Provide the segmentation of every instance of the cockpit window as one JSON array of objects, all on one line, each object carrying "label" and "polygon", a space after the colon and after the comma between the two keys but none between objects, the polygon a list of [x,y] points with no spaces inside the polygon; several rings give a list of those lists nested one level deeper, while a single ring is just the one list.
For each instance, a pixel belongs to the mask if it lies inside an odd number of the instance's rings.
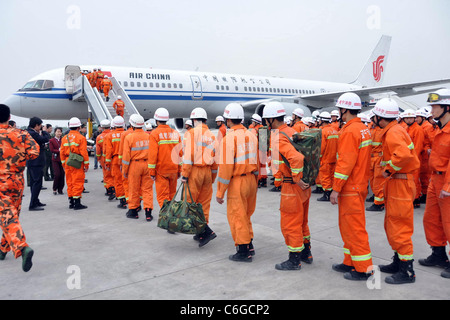
[{"label": "cockpit window", "polygon": [[34,80],[36,81],[31,81],[26,83],[23,88],[18,91],[36,91],[51,90],[54,86],[54,81],[52,80]]}]

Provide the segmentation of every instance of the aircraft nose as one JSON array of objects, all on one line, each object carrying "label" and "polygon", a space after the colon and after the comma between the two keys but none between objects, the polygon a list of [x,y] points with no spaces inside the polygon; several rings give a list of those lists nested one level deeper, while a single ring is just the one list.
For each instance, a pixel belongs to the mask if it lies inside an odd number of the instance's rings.
[{"label": "aircraft nose", "polygon": [[10,96],[4,100],[3,104],[7,105],[10,109],[12,115],[21,116],[21,110],[22,112],[21,103],[21,97],[17,95],[12,95]]}]

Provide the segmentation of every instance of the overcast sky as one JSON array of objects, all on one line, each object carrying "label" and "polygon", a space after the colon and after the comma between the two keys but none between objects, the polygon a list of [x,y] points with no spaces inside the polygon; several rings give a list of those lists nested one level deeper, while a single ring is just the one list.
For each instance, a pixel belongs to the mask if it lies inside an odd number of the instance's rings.
[{"label": "overcast sky", "polygon": [[[355,79],[382,35],[386,34],[393,37],[384,85],[450,78],[450,0],[371,0],[314,0],[230,0],[226,1],[208,0],[171,0],[159,1],[129,0],[125,1],[113,0],[0,0],[0,102],[21,87],[32,77],[42,72],[72,64],[130,66],[220,72],[342,82],[351,82]],[[423,103],[423,97],[406,99],[416,103]]]}]

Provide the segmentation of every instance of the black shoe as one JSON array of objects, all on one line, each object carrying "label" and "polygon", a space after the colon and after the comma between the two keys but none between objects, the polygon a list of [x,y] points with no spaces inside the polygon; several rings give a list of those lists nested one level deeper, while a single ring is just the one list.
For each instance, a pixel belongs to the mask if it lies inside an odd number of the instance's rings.
[{"label": "black shoe", "polygon": [[42,207],[46,206],[47,205],[40,202],[38,202],[38,204],[37,202],[35,206]]},{"label": "black shoe", "polygon": [[90,193],[90,192],[84,189],[82,193]]},{"label": "black shoe", "polygon": [[44,208],[36,206],[32,207],[29,207],[29,211],[44,211]]},{"label": "black shoe", "polygon": [[275,187],[269,190],[269,192],[281,192],[281,186],[279,187]]},{"label": "black shoe", "polygon": [[379,212],[383,211],[385,207],[384,204],[379,205],[375,204],[371,204],[373,205],[367,208],[366,207],[366,211],[373,212]]},{"label": "black shoe", "polygon": [[333,270],[339,272],[344,273],[349,272],[354,269],[352,266],[349,266],[342,263],[343,264],[333,264],[332,267]]},{"label": "black shoe", "polygon": [[125,198],[121,198],[120,201],[119,205],[117,205],[118,208],[123,209],[127,209],[127,203]]},{"label": "black shoe", "polygon": [[301,252],[289,252],[289,258],[288,260],[281,263],[275,265],[275,269],[283,271],[301,270]]},{"label": "black shoe", "polygon": [[81,204],[81,200],[80,198],[76,198],[75,200],[74,198],[74,208],[72,209],[76,210],[80,210],[87,209],[88,207],[84,205]]},{"label": "black shoe", "polygon": [[208,225],[207,224],[205,231],[201,234],[199,236],[199,247],[202,247],[209,243],[209,242],[217,237],[217,235],[210,229]]},{"label": "black shoe", "polygon": [[426,204],[427,194],[422,194],[419,199],[420,203],[422,204]]},{"label": "black shoe", "polygon": [[110,193],[112,194],[109,194],[108,200],[110,201],[115,199],[116,197],[115,193]]},{"label": "black shoe", "polygon": [[398,272],[400,268],[400,260],[396,251],[395,253],[392,259],[393,259],[393,262],[391,264],[387,265],[380,265],[379,267],[381,272],[387,273],[394,274]]},{"label": "black shoe", "polygon": [[366,281],[374,274],[372,273],[358,272],[354,269],[350,271],[345,273],[344,274],[344,278],[348,280],[357,281]]},{"label": "black shoe", "polygon": [[251,239],[251,241],[249,245],[249,252],[251,256],[255,256],[256,253],[253,245],[253,239]]},{"label": "black shoe", "polygon": [[73,209],[74,207],[74,201],[73,197],[69,197],[69,201],[70,205],[69,203],[69,209]]},{"label": "black shoe", "polygon": [[311,192],[314,194],[320,194],[324,192],[325,191],[321,188],[323,187],[315,187],[317,188],[313,191]]},{"label": "black shoe", "polygon": [[450,279],[450,267],[446,268],[443,272],[442,270],[441,277],[445,278]]},{"label": "black shoe", "polygon": [[137,213],[136,209],[128,209],[130,210],[126,213],[126,217],[132,219],[138,219],[139,217],[138,213]]},{"label": "black shoe", "polygon": [[330,202],[330,199],[331,191],[324,191],[323,195],[322,197],[317,199],[317,201],[324,202]]},{"label": "black shoe", "polygon": [[445,250],[447,248],[444,246],[442,247],[431,247],[432,249],[432,254],[428,257],[425,259],[419,259],[419,264],[423,266],[427,266],[432,267],[436,266],[445,268],[449,268],[450,266],[449,259]]},{"label": "black shoe", "polygon": [[367,201],[365,202],[372,203],[373,203],[375,199],[374,200],[374,195],[373,195],[365,200]]},{"label": "black shoe", "polygon": [[301,251],[301,261],[302,261],[308,264],[312,264],[313,262],[313,257],[311,251],[311,243],[309,242],[305,242],[304,244],[305,248]]},{"label": "black shoe", "polygon": [[7,254],[8,253],[5,253],[1,251],[0,252],[0,261],[6,260],[5,259],[5,258]]},{"label": "black shoe", "polygon": [[245,245],[239,245],[237,248],[237,253],[229,256],[229,260],[239,262],[252,262],[252,257],[250,253],[249,252],[248,244],[243,244]]},{"label": "black shoe", "polygon": [[400,260],[399,265],[399,271],[394,274],[391,276],[385,278],[385,282],[389,284],[397,284],[414,283],[415,281],[415,274],[413,268],[413,260],[403,261]]},{"label": "black shoe", "polygon": [[413,203],[414,209],[419,208],[421,207],[420,203],[420,199],[418,198],[419,199],[415,199]]},{"label": "black shoe", "polygon": [[26,247],[22,249],[22,268],[24,272],[28,272],[31,268],[33,264],[32,263],[32,258],[34,254],[34,250],[29,247]]},{"label": "black shoe", "polygon": [[152,213],[152,209],[145,209],[146,220],[147,222],[151,222],[153,219]]}]

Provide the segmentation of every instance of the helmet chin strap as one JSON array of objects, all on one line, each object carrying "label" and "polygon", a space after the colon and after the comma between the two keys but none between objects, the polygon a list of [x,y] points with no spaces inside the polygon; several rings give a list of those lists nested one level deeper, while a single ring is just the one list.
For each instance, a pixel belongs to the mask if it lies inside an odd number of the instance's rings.
[{"label": "helmet chin strap", "polygon": [[440,129],[444,128],[443,127],[443,126],[440,120],[449,112],[449,106],[447,105],[442,105],[443,108],[444,106],[444,110],[443,112],[439,117],[434,119],[435,120],[437,120],[437,124]]}]

